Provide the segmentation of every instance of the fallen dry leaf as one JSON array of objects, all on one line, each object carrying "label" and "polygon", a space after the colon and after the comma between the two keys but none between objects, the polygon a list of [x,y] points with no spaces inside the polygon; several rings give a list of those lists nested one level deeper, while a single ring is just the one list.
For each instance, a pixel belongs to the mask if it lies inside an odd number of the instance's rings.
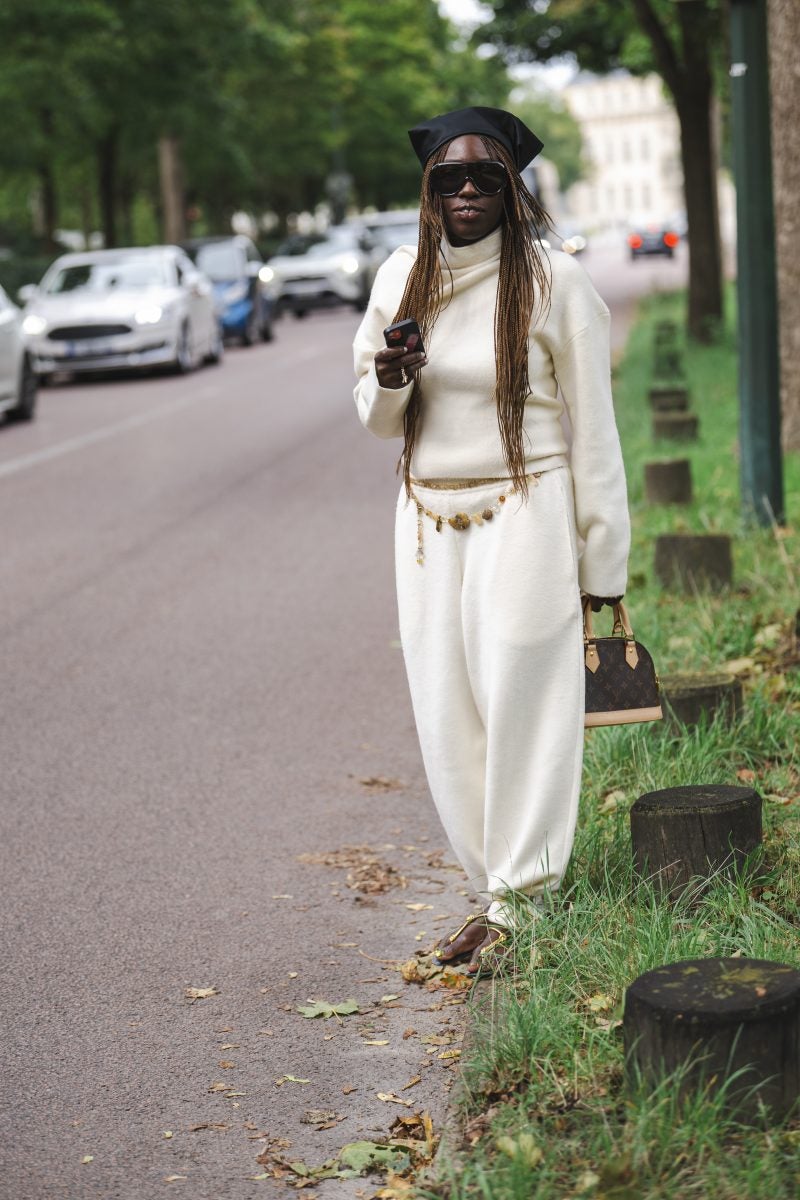
[{"label": "fallen dry leaf", "polygon": [[402,781],[381,776],[371,776],[359,778],[359,783],[365,787],[374,790],[390,791],[402,789],[405,786]]},{"label": "fallen dry leaf", "polygon": [[172,1139],[174,1135],[172,1131],[164,1131],[162,1136],[166,1139]]},{"label": "fallen dry leaf", "polygon": [[372,1046],[384,1046],[389,1044],[389,1039],[375,1039],[373,1040],[364,1040],[361,1044]]},{"label": "fallen dry leaf", "polygon": [[220,1131],[224,1131],[228,1129],[229,1125],[222,1123],[210,1123],[206,1122],[189,1127],[188,1132],[196,1132],[208,1130]]},{"label": "fallen dry leaf", "polygon": [[403,906],[414,912],[419,912],[433,909],[433,905],[423,903],[407,903]]},{"label": "fallen dry leaf", "polygon": [[185,998],[193,1002],[211,997],[220,994],[215,986],[204,988],[187,987],[184,994]]},{"label": "fallen dry leaf", "polygon": [[743,782],[750,783],[754,782],[756,778],[756,773],[752,770],[748,768],[742,768],[736,771],[736,778]]},{"label": "fallen dry leaf", "polygon": [[296,1009],[303,1017],[311,1019],[319,1017],[326,1019],[334,1016],[338,1019],[342,1016],[351,1015],[360,1012],[358,1002],[351,998],[343,1002],[332,1004],[326,1001],[310,1000],[308,1006],[301,1006]]},{"label": "fallen dry leaf", "polygon": [[300,1084],[309,1084],[311,1081],[307,1079],[296,1077],[290,1074],[286,1074],[275,1081],[275,1086],[278,1087],[282,1086],[285,1082],[294,1082]]},{"label": "fallen dry leaf", "polygon": [[211,1093],[225,1092],[229,1090],[231,1085],[223,1082],[218,1081],[211,1084],[208,1090]]},{"label": "fallen dry leaf", "polygon": [[402,1086],[400,1090],[407,1090],[415,1086],[420,1083],[422,1078],[420,1075],[415,1075],[409,1082]]},{"label": "fallen dry leaf", "polygon": [[233,1069],[237,1066],[235,1063],[229,1060],[221,1060],[218,1065],[222,1069]]},{"label": "fallen dry leaf", "polygon": [[187,1180],[189,1176],[176,1174],[165,1176],[163,1181],[168,1183]]},{"label": "fallen dry leaf", "polygon": [[380,1092],[376,1094],[378,1099],[384,1102],[397,1104],[406,1107],[413,1107],[413,1101],[403,1099],[397,1096],[393,1093],[386,1093]]},{"label": "fallen dry leaf", "polygon": [[424,983],[442,973],[442,966],[434,959],[413,958],[403,963],[399,968],[403,979],[409,983]]},{"label": "fallen dry leaf", "polygon": [[87,1155],[82,1157],[80,1161],[82,1165],[87,1165],[93,1161],[94,1161],[94,1156],[90,1155]]},{"label": "fallen dry leaf", "polygon": [[442,1052],[436,1057],[441,1060],[454,1060],[460,1058],[462,1053],[461,1049],[450,1049]]},{"label": "fallen dry leaf", "polygon": [[341,1090],[344,1095],[348,1095],[353,1092],[357,1091],[357,1087],[353,1085],[344,1085]]}]

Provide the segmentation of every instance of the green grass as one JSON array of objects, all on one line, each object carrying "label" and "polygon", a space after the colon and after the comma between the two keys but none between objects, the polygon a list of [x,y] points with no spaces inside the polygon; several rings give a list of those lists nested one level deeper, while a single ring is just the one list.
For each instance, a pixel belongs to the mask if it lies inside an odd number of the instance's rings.
[{"label": "green grass", "polygon": [[[800,1192],[800,1117],[775,1128],[741,1128],[724,1115],[722,1098],[702,1095],[681,1100],[673,1079],[654,1094],[626,1086],[620,1021],[625,986],[646,969],[678,959],[737,954],[800,964],[800,768],[797,749],[800,687],[797,670],[780,675],[771,652],[789,627],[797,607],[799,455],[786,461],[787,529],[748,529],[739,512],[735,344],[729,327],[717,346],[686,348],[687,373],[702,433],[696,446],[653,445],[647,401],[654,321],[671,317],[683,324],[683,296],[655,296],[643,306],[615,381],[615,397],[628,474],[634,531],[628,599],[637,635],[650,649],[661,672],[718,668],[731,659],[752,658],[757,665],[746,682],[744,715],[733,725],[718,722],[678,733],[660,725],[592,730],[587,737],[581,817],[569,873],[547,916],[518,935],[519,974],[513,982],[495,982],[473,1009],[473,1036],[463,1062],[462,1148],[431,1193],[461,1200],[693,1200],[795,1200]],[[627,810],[639,793],[682,783],[741,783],[741,771],[765,798],[765,850],[753,879],[715,882],[708,892],[666,906],[632,873]],[[665,595],[653,577],[653,543],[657,533],[678,530],[727,532],[734,537],[734,587],[726,594]],[[648,508],[643,501],[643,463],[650,458],[686,455],[691,459],[696,499],[688,508]]]}]

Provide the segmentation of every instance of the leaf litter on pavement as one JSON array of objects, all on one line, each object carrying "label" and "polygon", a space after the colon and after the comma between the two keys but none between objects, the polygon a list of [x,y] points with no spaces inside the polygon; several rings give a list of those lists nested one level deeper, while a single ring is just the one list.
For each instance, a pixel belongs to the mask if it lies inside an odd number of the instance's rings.
[{"label": "leaf litter on pavement", "polygon": [[409,1191],[405,1186],[417,1171],[431,1163],[438,1139],[434,1132],[432,1120],[427,1112],[402,1115],[393,1122],[386,1142],[363,1140],[347,1143],[332,1157],[316,1167],[299,1160],[290,1160],[285,1153],[285,1142],[270,1142],[255,1160],[264,1170],[262,1177],[282,1180],[300,1190],[328,1178],[345,1179],[377,1174],[386,1177],[389,1187],[398,1186],[403,1191]]}]

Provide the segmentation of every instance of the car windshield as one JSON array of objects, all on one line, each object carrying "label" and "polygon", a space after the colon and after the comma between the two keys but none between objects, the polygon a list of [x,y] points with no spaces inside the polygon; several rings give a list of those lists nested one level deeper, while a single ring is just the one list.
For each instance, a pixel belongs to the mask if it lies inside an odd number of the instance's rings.
[{"label": "car windshield", "polygon": [[80,292],[98,293],[112,290],[143,289],[170,284],[165,260],[152,257],[111,261],[97,261],[66,266],[57,271],[44,289],[49,294]]},{"label": "car windshield", "polygon": [[245,275],[246,271],[244,256],[239,246],[232,242],[220,242],[218,243],[208,243],[197,248],[195,255],[195,261],[198,269],[206,274],[212,281],[219,282],[239,279]]},{"label": "car windshield", "polygon": [[307,252],[307,257],[323,257],[332,254],[358,250],[358,236],[348,232],[339,232],[328,236],[325,240],[311,246]]},{"label": "car windshield", "polygon": [[403,245],[417,245],[419,233],[418,223],[404,225],[399,224],[389,225],[373,230],[373,235],[385,249],[392,251]]},{"label": "car windshield", "polygon": [[274,257],[300,256],[306,254],[311,246],[324,240],[322,235],[309,235],[293,234],[278,245],[274,253]]}]

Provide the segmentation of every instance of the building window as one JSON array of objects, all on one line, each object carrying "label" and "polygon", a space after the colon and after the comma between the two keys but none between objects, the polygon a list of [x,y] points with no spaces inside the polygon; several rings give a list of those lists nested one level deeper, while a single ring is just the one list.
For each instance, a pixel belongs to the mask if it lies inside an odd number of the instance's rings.
[{"label": "building window", "polygon": [[652,199],[651,186],[647,183],[642,183],[641,192],[642,205],[645,209],[649,209],[651,205]]},{"label": "building window", "polygon": [[616,192],[613,186],[606,187],[606,195],[607,209],[611,212],[613,212],[616,206]]},{"label": "building window", "polygon": [[650,149],[648,138],[644,135],[641,137],[640,148],[640,152],[642,161],[648,161]]},{"label": "building window", "polygon": [[633,206],[633,189],[628,183],[623,188],[623,204],[626,212],[630,212]]},{"label": "building window", "polygon": [[631,149],[629,140],[625,137],[622,142],[622,162],[630,162],[631,157],[630,150]]}]

